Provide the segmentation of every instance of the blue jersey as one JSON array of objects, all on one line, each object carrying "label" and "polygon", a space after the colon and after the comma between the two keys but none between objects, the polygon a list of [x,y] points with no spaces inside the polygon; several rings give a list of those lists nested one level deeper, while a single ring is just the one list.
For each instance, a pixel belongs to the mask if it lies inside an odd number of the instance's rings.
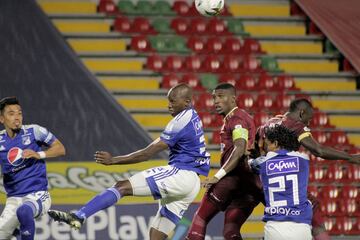
[{"label": "blue jersey", "polygon": [[191,109],[185,109],[170,121],[161,135],[161,140],[167,144],[170,150],[169,157],[169,164],[181,169],[194,171],[199,174],[207,176],[210,168],[210,154],[206,151],[204,134],[201,120],[194,109],[190,108]]},{"label": "blue jersey", "polygon": [[266,204],[263,221],[289,221],[293,222],[311,224],[312,212],[312,207],[307,198],[307,192],[309,173],[309,161],[308,156],[297,152],[289,152],[285,150],[280,150],[276,152],[270,152],[265,156],[254,160],[254,163],[258,169],[263,186]]},{"label": "blue jersey", "polygon": [[53,134],[46,129],[38,125],[23,125],[19,133],[14,138],[10,138],[7,134],[5,130],[0,131],[0,162],[3,178],[4,186],[8,197],[15,196],[23,196],[32,192],[48,190],[47,189],[48,182],[47,181],[45,161],[42,159],[38,160],[33,158],[25,159],[21,156],[24,149],[30,149],[36,152],[41,151],[41,146],[50,146],[56,139]]}]

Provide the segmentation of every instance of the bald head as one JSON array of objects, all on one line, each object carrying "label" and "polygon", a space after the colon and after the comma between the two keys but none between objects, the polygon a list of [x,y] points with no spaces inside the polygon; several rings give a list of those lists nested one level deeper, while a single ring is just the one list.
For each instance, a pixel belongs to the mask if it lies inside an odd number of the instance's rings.
[{"label": "bald head", "polygon": [[312,109],[313,108],[311,102],[308,100],[304,98],[300,99],[297,99],[292,101],[289,108],[289,112],[295,112],[300,110],[304,110],[307,111]]},{"label": "bald head", "polygon": [[304,98],[302,99],[297,99],[291,102],[289,109],[289,113],[291,117],[297,120],[302,122],[307,126],[309,125],[311,120],[313,116],[313,107],[310,101]]},{"label": "bald head", "polygon": [[186,84],[179,84],[170,89],[168,93],[168,97],[169,105],[168,104],[169,111],[172,116],[175,116],[184,110],[190,107],[191,107],[192,99],[192,89]]},{"label": "bald head", "polygon": [[192,97],[192,89],[186,84],[182,83],[175,86],[169,90],[168,95],[169,96],[170,94],[183,99],[186,100],[191,101]]}]

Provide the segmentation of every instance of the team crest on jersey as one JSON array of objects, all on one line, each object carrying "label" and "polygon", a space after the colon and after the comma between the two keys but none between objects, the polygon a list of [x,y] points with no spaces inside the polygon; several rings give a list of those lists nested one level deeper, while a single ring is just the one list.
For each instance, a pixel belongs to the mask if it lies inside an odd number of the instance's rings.
[{"label": "team crest on jersey", "polygon": [[22,149],[17,147],[14,147],[10,149],[7,155],[8,162],[12,165],[14,166],[18,166],[23,163],[24,159],[22,156],[23,151]]},{"label": "team crest on jersey", "polygon": [[25,145],[29,145],[31,142],[30,136],[23,136],[22,139],[22,144]]}]

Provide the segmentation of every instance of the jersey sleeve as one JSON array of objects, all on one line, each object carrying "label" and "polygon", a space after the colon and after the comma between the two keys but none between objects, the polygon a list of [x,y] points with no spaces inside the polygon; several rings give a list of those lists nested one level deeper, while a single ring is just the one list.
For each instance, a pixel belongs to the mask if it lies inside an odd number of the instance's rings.
[{"label": "jersey sleeve", "polygon": [[295,133],[297,137],[299,142],[300,142],[305,138],[311,136],[311,130],[307,126],[300,122],[297,122],[292,129]]},{"label": "jersey sleeve", "polygon": [[238,117],[234,118],[233,117],[229,123],[229,126],[231,130],[232,134],[232,140],[234,141],[241,138],[248,142],[249,138],[249,130],[247,127],[247,123],[240,118]]},{"label": "jersey sleeve", "polygon": [[37,125],[34,125],[34,132],[35,140],[43,143],[46,145],[50,146],[56,139],[56,137],[49,131],[45,128],[41,126]]},{"label": "jersey sleeve", "polygon": [[165,129],[162,133],[160,137],[160,139],[168,145],[168,146],[173,147],[179,140],[183,135],[187,125],[188,125],[191,119],[192,115],[192,111],[188,110],[188,111],[184,112],[184,114],[180,116],[178,116],[168,123],[168,124]]}]

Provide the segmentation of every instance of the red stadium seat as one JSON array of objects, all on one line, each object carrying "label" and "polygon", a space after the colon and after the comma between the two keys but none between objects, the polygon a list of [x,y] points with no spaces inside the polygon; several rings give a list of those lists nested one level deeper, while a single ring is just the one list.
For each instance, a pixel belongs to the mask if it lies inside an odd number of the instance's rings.
[{"label": "red stadium seat", "polygon": [[258,83],[258,88],[261,90],[272,91],[276,90],[277,87],[275,81],[271,76],[266,73],[262,73],[259,78]]},{"label": "red stadium seat", "polygon": [[221,142],[220,131],[213,131],[212,135],[212,139],[211,143],[214,144],[220,144]]},{"label": "red stadium seat", "polygon": [[317,198],[319,195],[319,191],[317,186],[313,185],[308,185],[308,193],[312,194],[313,196]]},{"label": "red stadium seat", "polygon": [[320,194],[321,199],[339,199],[340,195],[340,191],[338,187],[329,185],[324,185],[326,186],[321,187]]},{"label": "red stadium seat", "polygon": [[209,37],[206,42],[205,47],[205,49],[207,53],[216,54],[222,51],[223,47],[223,43],[220,37],[219,37],[213,36],[215,37]]},{"label": "red stadium seat", "polygon": [[328,144],[332,146],[341,145],[345,145],[349,144],[348,138],[345,132],[344,131],[336,130],[338,131],[334,131],[330,132],[330,136],[328,140]]},{"label": "red stadium seat", "polygon": [[195,17],[203,17],[197,10],[195,6],[195,2],[194,1],[191,5],[190,3],[190,6],[189,10],[186,15],[186,16]]},{"label": "red stadium seat", "polygon": [[238,89],[244,91],[251,91],[256,89],[257,80],[256,79],[254,76],[246,74],[242,74],[240,77],[239,81],[237,82],[235,86],[237,90]]},{"label": "red stadium seat", "polygon": [[111,0],[100,0],[99,4],[97,8],[98,12],[108,14],[118,14],[118,9],[115,3]]},{"label": "red stadium seat", "polygon": [[360,199],[360,191],[359,187],[355,186],[348,185],[344,185],[342,188],[341,194],[341,198],[344,199]]},{"label": "red stadium seat", "polygon": [[170,55],[169,57],[168,55],[165,61],[165,65],[166,69],[167,70],[171,72],[176,72],[183,71],[184,67],[183,61],[182,57],[178,56]]},{"label": "red stadium seat", "polygon": [[317,165],[312,165],[310,166],[309,177],[309,182],[320,182],[324,181],[325,175],[325,171],[321,166]]},{"label": "red stadium seat", "polygon": [[358,200],[354,199],[343,199],[339,201],[339,203],[340,211],[343,216],[360,216],[360,204]]},{"label": "red stadium seat", "polygon": [[182,82],[187,84],[192,88],[195,90],[199,91],[203,91],[204,89],[201,84],[199,77],[195,74],[193,73],[187,73],[182,76]]},{"label": "red stadium seat", "polygon": [[137,17],[133,20],[132,27],[131,31],[136,33],[149,34],[154,34],[155,32],[155,31],[152,27],[152,26],[147,18],[141,17]]},{"label": "red stadium seat", "polygon": [[162,85],[161,83],[162,88],[169,89],[180,83],[181,81],[180,77],[178,75],[171,73],[169,74],[164,75],[162,81]]},{"label": "red stadium seat", "polygon": [[258,127],[266,123],[266,122],[270,117],[267,113],[260,111],[262,112],[256,112],[253,117],[254,119],[255,126]]},{"label": "red stadium seat", "polygon": [[310,127],[315,128],[327,128],[331,127],[329,118],[328,117],[326,113],[321,112],[317,111],[318,112],[314,112],[312,122],[311,120]]},{"label": "red stadium seat", "polygon": [[244,109],[249,110],[253,110],[255,106],[255,100],[251,94],[242,93],[244,94],[239,94],[239,96],[237,98],[237,103],[238,107]]},{"label": "red stadium seat", "polygon": [[353,181],[354,182],[360,182],[360,166],[358,165],[350,164],[349,166],[348,164],[347,171],[347,178]]},{"label": "red stadium seat", "polygon": [[185,59],[185,66],[187,70],[187,71],[192,72],[198,72],[202,71],[202,61],[200,57],[201,56],[195,55],[190,55],[192,56],[187,56]]},{"label": "red stadium seat", "polygon": [[342,214],[340,210],[340,207],[339,202],[333,199],[322,199],[321,202],[320,206],[320,210],[324,215],[331,216],[341,216]]},{"label": "red stadium seat", "polygon": [[338,235],[345,234],[347,231],[348,233],[351,227],[352,230],[352,222],[350,218],[342,217],[338,217],[336,218],[325,218],[325,226],[331,235]]},{"label": "red stadium seat", "polygon": [[225,24],[224,20],[214,17],[208,21],[208,22],[207,26],[209,34],[212,35],[223,36],[229,34],[229,33],[227,30],[226,24]]},{"label": "red stadium seat", "polygon": [[182,35],[187,33],[189,30],[189,23],[187,19],[181,18],[174,18],[171,22],[171,28],[175,30],[177,34],[178,34]]},{"label": "red stadium seat", "polygon": [[276,109],[278,113],[282,113],[288,111],[291,101],[294,99],[292,95],[288,95],[284,93],[280,93],[274,98],[276,99],[275,104],[275,109]]},{"label": "red stadium seat", "polygon": [[131,42],[131,49],[136,51],[139,52],[146,52],[152,49],[149,42],[146,36],[134,36],[136,37],[132,37]]},{"label": "red stadium seat", "polygon": [[203,60],[202,64],[204,68],[205,71],[209,73],[216,73],[221,72],[221,62],[220,58],[216,55],[209,55]]},{"label": "red stadium seat", "polygon": [[344,169],[342,165],[335,164],[331,164],[327,166],[329,167],[328,168],[326,172],[325,182],[332,183],[338,182],[342,181],[345,177],[345,173]]},{"label": "red stadium seat", "polygon": [[325,144],[326,143],[328,138],[326,133],[323,131],[312,131],[311,133],[314,140],[321,144]]},{"label": "red stadium seat", "polygon": [[265,111],[263,110],[273,111],[274,109],[274,101],[272,96],[268,94],[264,93],[262,93],[258,95],[256,102],[256,108],[260,111]]},{"label": "red stadium seat", "polygon": [[229,72],[234,73],[239,72],[239,71],[241,68],[242,62],[240,58],[238,56],[234,55],[225,55],[223,61],[223,68],[224,72],[228,73]]},{"label": "red stadium seat", "polygon": [[188,49],[189,48],[193,51],[197,53],[201,53],[205,51],[205,44],[202,38],[195,36],[190,36],[187,42]]},{"label": "red stadium seat", "polygon": [[163,61],[161,57],[157,55],[150,55],[152,56],[148,56],[147,61],[146,67],[151,70],[158,72],[162,71],[164,66]]},{"label": "red stadium seat", "polygon": [[190,9],[190,7],[187,3],[186,1],[175,1],[173,5],[173,10],[177,12],[177,14],[183,16],[187,16],[188,13]]},{"label": "red stadium seat", "polygon": [[226,74],[221,74],[219,77],[219,82],[222,83],[229,83],[233,85],[234,86],[236,85],[237,81],[236,75],[234,74],[228,73],[224,73]]},{"label": "red stadium seat", "polygon": [[251,38],[246,38],[243,43],[244,53],[247,54],[260,54],[264,53],[261,48],[261,47],[260,43],[256,40]]},{"label": "red stadium seat", "polygon": [[197,34],[201,36],[203,35],[207,35],[207,24],[206,20],[203,19],[205,18],[195,18],[191,20],[190,25],[190,34]]},{"label": "red stadium seat", "polygon": [[130,20],[126,17],[122,16],[117,16],[115,20],[113,26],[113,30],[116,31],[121,32],[125,32],[127,33],[132,31],[132,25]]},{"label": "red stadium seat", "polygon": [[242,45],[239,39],[234,37],[229,37],[225,39],[223,50],[222,52],[224,53],[235,54],[241,54],[242,52]]},{"label": "red stadium seat", "polygon": [[252,56],[245,56],[243,60],[243,71],[248,72],[258,73],[263,72],[262,67],[261,69],[261,64],[259,60]]},{"label": "red stadium seat", "polygon": [[290,90],[295,91],[293,90],[298,90],[295,85],[295,81],[293,77],[289,75],[285,75],[283,74],[275,77],[275,80],[277,84],[277,86],[280,92],[281,91]]},{"label": "red stadium seat", "polygon": [[200,94],[195,96],[194,98],[195,102],[195,108],[199,111],[213,111],[214,109],[214,102],[211,94],[206,92],[204,92]]}]

